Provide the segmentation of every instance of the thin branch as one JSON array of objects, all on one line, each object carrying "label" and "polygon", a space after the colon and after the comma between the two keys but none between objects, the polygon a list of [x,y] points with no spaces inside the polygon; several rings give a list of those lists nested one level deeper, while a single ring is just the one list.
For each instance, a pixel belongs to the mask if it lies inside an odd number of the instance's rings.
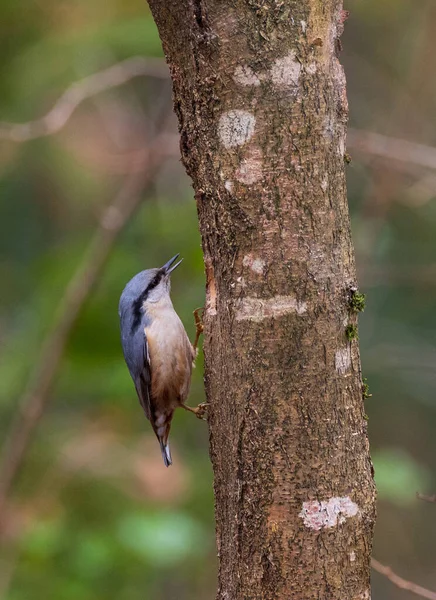
[{"label": "thin branch", "polygon": [[[143,76],[153,77],[161,79],[169,79],[168,69],[163,59],[137,56],[117,63],[106,69],[96,73],[74,83],[63,93],[50,111],[44,117],[23,123],[0,122],[0,138],[16,142],[23,142],[38,138],[52,135],[60,131],[66,124],[79,105],[84,101],[98,94],[124,84],[133,78]],[[347,146],[358,151],[371,155],[423,168],[436,170],[436,148],[376,133],[350,128],[347,137]]]},{"label": "thin branch", "polygon": [[4,558],[0,559],[0,599],[6,599],[15,573],[18,562],[19,556],[19,549],[16,544],[12,549],[9,550],[9,554],[8,558]]},{"label": "thin branch", "polygon": [[5,523],[5,506],[13,483],[22,465],[34,431],[47,407],[56,375],[72,330],[104,267],[110,252],[118,235],[140,203],[143,191],[151,182],[166,156],[163,146],[165,138],[157,133],[155,138],[142,156],[142,168],[138,171],[138,164],[134,167],[114,201],[106,210],[98,226],[84,258],[70,282],[59,304],[57,317],[43,345],[31,380],[20,404],[21,408],[12,424],[3,449],[0,467],[0,525]]},{"label": "thin branch", "polygon": [[408,164],[428,169],[436,169],[436,148],[431,146],[420,144],[402,139],[387,136],[372,132],[354,129],[350,128],[347,137],[347,147],[375,156]]},{"label": "thin branch", "polygon": [[388,578],[391,582],[399,588],[409,591],[416,595],[429,600],[436,600],[436,593],[410,581],[404,579],[394,573],[390,567],[385,566],[372,557],[371,561],[371,565],[374,570]]},{"label": "thin branch", "polygon": [[432,496],[421,494],[422,493],[417,493],[417,498],[426,502],[431,503],[436,503],[436,494],[430,495]]},{"label": "thin branch", "polygon": [[51,110],[44,117],[25,123],[16,123],[0,122],[0,139],[7,139],[14,142],[22,142],[54,134],[64,127],[78,106],[84,101],[102,92],[122,85],[133,78],[141,76],[155,77],[161,79],[168,79],[169,75],[164,59],[148,58],[137,56],[120,62],[102,71],[96,73],[72,84],[60,97]]}]

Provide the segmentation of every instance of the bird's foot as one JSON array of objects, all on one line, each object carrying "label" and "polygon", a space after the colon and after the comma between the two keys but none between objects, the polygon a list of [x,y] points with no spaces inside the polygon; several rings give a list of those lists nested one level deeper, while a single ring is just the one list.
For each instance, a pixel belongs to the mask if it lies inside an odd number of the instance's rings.
[{"label": "bird's foot", "polygon": [[207,409],[209,405],[208,403],[202,403],[195,407],[191,407],[183,404],[182,407],[186,410],[196,415],[199,419],[203,420],[207,420]]},{"label": "bird's foot", "polygon": [[202,315],[200,317],[200,312],[203,313],[205,308],[201,307],[194,310],[193,312],[196,329],[196,335],[195,340],[193,346],[195,352],[197,352],[197,348],[199,339],[204,330],[203,318]]},{"label": "bird's foot", "polygon": [[207,420],[207,415],[209,404],[207,403],[201,403],[196,407],[195,411],[196,417],[202,420]]}]

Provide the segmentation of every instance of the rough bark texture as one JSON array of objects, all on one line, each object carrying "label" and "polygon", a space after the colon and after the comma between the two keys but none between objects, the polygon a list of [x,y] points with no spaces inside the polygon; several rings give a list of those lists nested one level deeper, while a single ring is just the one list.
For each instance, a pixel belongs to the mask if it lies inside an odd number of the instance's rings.
[{"label": "rough bark texture", "polygon": [[220,560],[218,600],[370,599],[369,564],[375,512],[375,496],[365,421],[358,344],[347,340],[346,327],[356,324],[356,315],[349,309],[350,291],[356,280],[345,185],[344,152],[347,106],[344,72],[337,58],[344,18],[341,0],[149,0],[173,78],[175,107],[180,125],[182,156],[196,193],[207,275],[207,307],[205,321],[206,392],[210,406],[211,455],[215,474],[217,541]]}]

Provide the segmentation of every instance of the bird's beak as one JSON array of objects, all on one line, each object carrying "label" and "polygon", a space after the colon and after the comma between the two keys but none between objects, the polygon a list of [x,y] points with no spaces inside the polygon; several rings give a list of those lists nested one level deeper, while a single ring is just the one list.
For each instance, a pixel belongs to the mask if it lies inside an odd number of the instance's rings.
[{"label": "bird's beak", "polygon": [[179,254],[177,254],[169,260],[162,268],[165,272],[166,276],[170,274],[179,266],[183,259],[182,259],[175,264],[173,266],[173,264],[177,259],[179,256]]}]

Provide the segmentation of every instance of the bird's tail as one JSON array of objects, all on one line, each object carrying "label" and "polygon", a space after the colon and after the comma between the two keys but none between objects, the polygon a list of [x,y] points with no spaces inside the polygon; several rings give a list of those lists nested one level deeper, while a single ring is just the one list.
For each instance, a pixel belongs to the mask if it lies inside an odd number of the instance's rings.
[{"label": "bird's tail", "polygon": [[152,423],[156,436],[159,442],[165,466],[169,467],[172,463],[171,453],[168,442],[169,432],[170,434],[171,423],[173,415],[173,410],[169,413],[158,410],[154,411],[154,419]]},{"label": "bird's tail", "polygon": [[168,441],[165,441],[163,437],[158,437],[163,458],[165,466],[168,467],[172,464],[172,459],[169,445]]}]

